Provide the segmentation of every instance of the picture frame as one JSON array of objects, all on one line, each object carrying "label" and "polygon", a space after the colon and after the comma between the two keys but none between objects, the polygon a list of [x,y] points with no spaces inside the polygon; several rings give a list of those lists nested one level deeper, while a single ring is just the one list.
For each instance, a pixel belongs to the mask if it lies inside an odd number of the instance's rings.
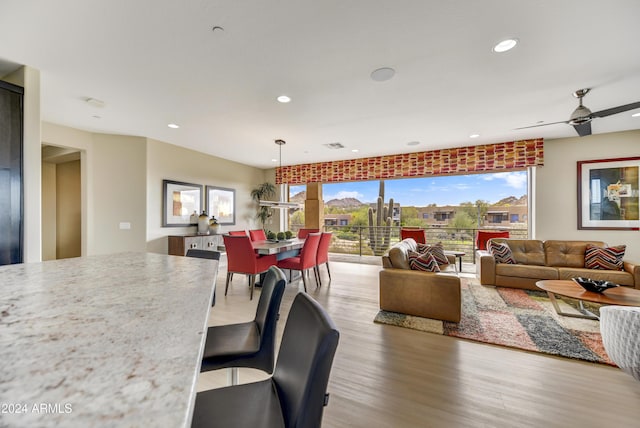
[{"label": "picture frame", "polygon": [[630,157],[626,158],[618,158],[577,161],[578,207],[578,229],[585,230],[640,230],[640,157]]},{"label": "picture frame", "polygon": [[[197,225],[197,217],[201,213],[202,205],[201,203],[203,187],[202,185],[171,180],[163,180],[163,216],[162,227],[181,227]],[[195,223],[193,220],[195,212]]]},{"label": "picture frame", "polygon": [[214,216],[220,225],[236,225],[235,189],[206,185],[206,211],[209,216]]}]

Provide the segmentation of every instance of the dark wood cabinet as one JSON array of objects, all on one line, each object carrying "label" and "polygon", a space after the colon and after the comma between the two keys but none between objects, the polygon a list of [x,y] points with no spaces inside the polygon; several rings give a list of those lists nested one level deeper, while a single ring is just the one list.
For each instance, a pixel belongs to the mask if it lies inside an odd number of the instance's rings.
[{"label": "dark wood cabinet", "polygon": [[0,80],[0,265],[19,263],[23,261],[23,112],[23,102],[24,88],[5,82]]}]

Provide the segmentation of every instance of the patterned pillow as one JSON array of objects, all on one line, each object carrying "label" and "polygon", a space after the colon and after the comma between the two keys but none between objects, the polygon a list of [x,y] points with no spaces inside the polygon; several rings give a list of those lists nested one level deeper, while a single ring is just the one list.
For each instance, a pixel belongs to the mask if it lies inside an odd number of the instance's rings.
[{"label": "patterned pillow", "polygon": [[426,254],[421,254],[413,251],[409,251],[408,254],[409,264],[411,269],[415,270],[433,272],[440,272],[440,269],[436,260],[432,254],[424,253]]},{"label": "patterned pillow", "polygon": [[601,248],[591,244],[587,244],[585,255],[585,267],[589,269],[612,270],[623,270],[623,259],[627,245],[617,245],[619,246]]},{"label": "patterned pillow", "polygon": [[417,246],[418,252],[423,254],[428,253],[433,255],[439,265],[444,265],[449,264],[448,258],[445,255],[443,246],[441,242],[433,245],[425,244],[418,244]]},{"label": "patterned pillow", "polygon": [[506,243],[499,243],[489,240],[487,244],[488,249],[490,254],[495,258],[496,263],[513,264],[517,264],[509,247]]}]

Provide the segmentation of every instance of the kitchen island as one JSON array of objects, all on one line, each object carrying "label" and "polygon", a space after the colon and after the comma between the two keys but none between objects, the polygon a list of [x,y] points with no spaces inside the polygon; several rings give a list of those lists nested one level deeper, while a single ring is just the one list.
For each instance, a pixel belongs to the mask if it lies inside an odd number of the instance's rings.
[{"label": "kitchen island", "polygon": [[0,267],[0,362],[0,426],[23,427],[108,427],[186,427],[190,425],[196,385],[217,273],[218,261],[144,253],[120,253]]}]

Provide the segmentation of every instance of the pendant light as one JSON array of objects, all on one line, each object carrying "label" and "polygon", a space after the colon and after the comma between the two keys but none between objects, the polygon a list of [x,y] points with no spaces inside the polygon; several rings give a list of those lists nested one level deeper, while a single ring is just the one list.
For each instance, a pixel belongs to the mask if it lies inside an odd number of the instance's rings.
[{"label": "pendant light", "polygon": [[[280,193],[280,201],[276,201],[260,200],[259,203],[260,206],[264,206],[272,208],[283,209],[298,208],[301,206],[297,203],[293,202],[288,202],[283,200],[284,196],[282,190]],[[275,140],[275,142],[279,147],[279,168],[283,167],[282,166],[282,146],[286,144],[285,140],[279,139]]]}]

